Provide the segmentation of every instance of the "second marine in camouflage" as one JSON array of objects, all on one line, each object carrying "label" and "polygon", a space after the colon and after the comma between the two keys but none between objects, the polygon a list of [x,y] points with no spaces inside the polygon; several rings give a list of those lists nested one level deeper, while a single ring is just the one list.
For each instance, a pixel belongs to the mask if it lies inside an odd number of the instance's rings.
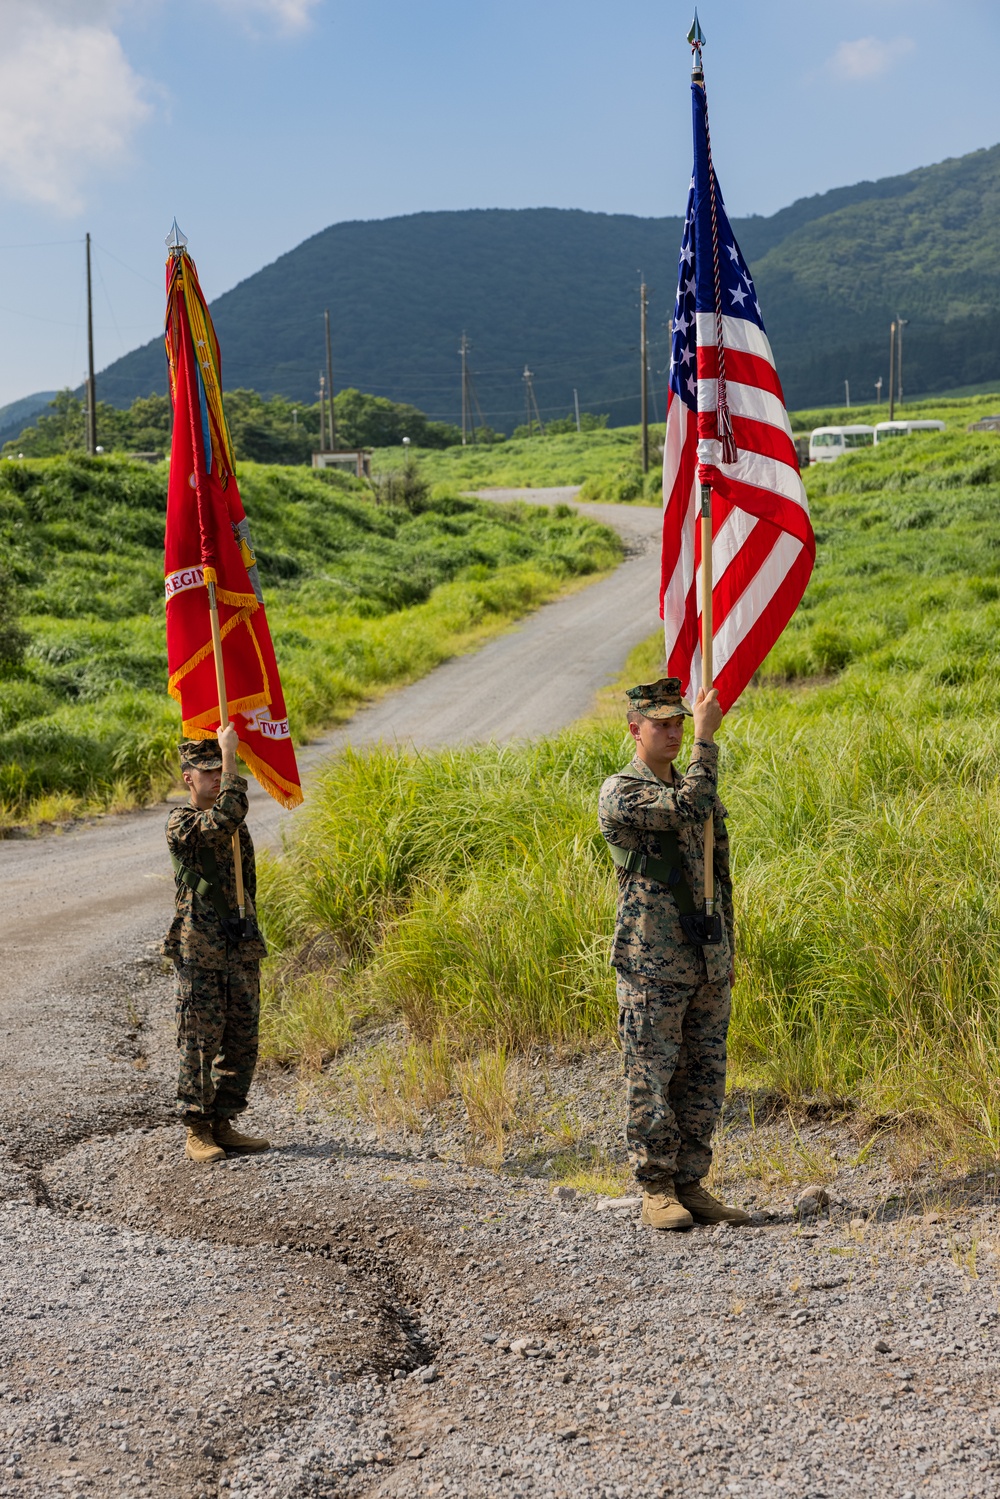
[{"label": "second marine in camouflage", "polygon": [[[718,750],[713,737],[723,718],[715,692],[699,692],[692,712],[682,698],[678,679],[667,678],[628,690],[628,725],[637,751],[630,765],[604,782],[599,799],[600,828],[616,859],[619,891],[611,961],[616,970],[620,1032],[627,1083],[627,1140],[630,1162],[643,1189],[643,1222],[656,1228],[684,1228],[696,1221],[746,1223],[749,1215],[716,1201],[700,1184],[712,1164],[711,1139],[724,1097],[732,967],[733,914],[726,812],[716,793]],[[680,917],[694,911],[704,887],[704,823],[714,819],[716,902],[722,916],[722,942],[702,945],[690,941]],[[675,770],[687,717],[694,717],[694,745],[685,775]]]}]

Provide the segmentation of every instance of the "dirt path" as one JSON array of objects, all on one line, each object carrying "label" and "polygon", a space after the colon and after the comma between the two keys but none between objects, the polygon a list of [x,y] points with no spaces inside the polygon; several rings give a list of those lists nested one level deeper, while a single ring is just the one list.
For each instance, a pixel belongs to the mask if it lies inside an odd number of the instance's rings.
[{"label": "dirt path", "polygon": [[[795,1499],[960,1499],[998,1494],[996,1180],[942,1187],[925,1176],[903,1192],[883,1164],[859,1166],[857,1141],[819,1124],[795,1137],[794,1149],[830,1154],[839,1192],[827,1212],[797,1221],[779,1168],[770,1186],[735,1175],[734,1191],[758,1206],[757,1227],[656,1237],[638,1226],[635,1201],[581,1200],[538,1175],[470,1168],[444,1136],[383,1137],[280,1078],[256,1089],[251,1123],[273,1138],[271,1153],[202,1171],[183,1161],[170,1115],[174,1062],[169,983],[154,955],[171,898],[162,859],[162,809],[41,840],[0,845],[0,1496],[166,1499],[410,1499],[410,1495],[611,1499],[728,1494]],[[302,757],[308,767],[344,743],[404,738],[419,743],[539,732],[573,720],[656,620],[634,600],[655,596],[657,512],[635,509],[621,515],[637,551],[612,577],[542,610],[504,637],[368,710]],[[617,1086],[611,1058],[561,1070],[554,1084],[583,1115]],[[260,798],[253,809],[257,837],[276,838],[280,817]]]}]

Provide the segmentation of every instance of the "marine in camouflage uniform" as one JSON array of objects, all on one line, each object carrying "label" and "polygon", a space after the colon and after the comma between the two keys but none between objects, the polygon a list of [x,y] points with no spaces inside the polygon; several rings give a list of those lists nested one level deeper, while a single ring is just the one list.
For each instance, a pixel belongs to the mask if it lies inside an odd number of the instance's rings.
[{"label": "marine in camouflage uniform", "polygon": [[[192,795],[189,804],[171,810],[165,832],[176,875],[175,916],[161,950],[176,966],[177,1044],[180,1052],[177,1109],[188,1129],[187,1154],[202,1163],[222,1159],[225,1151],[266,1150],[268,1142],[236,1132],[230,1121],[245,1110],[258,1055],[260,961],[267,951],[257,931],[255,915],[256,874],[253,842],[244,822],[248,811],[247,780],[225,765],[218,742],[189,740],[181,744],[181,760]],[[220,902],[234,919],[238,913],[232,835],[239,831],[248,937],[240,939],[232,927],[227,931],[217,906]],[[214,779],[202,773],[222,770],[213,802],[205,787],[214,788]],[[235,734],[231,762],[235,768]]]},{"label": "marine in camouflage uniform", "polygon": [[[604,837],[617,853],[618,902],[611,957],[617,976],[619,1027],[627,1086],[626,1137],[630,1162],[644,1191],[643,1221],[660,1228],[688,1227],[693,1222],[748,1222],[746,1213],[717,1202],[699,1184],[712,1163],[711,1139],[724,1098],[732,964],[733,914],[726,812],[717,794],[718,748],[709,729],[696,736],[686,774],[653,755],[659,775],[644,758],[642,722],[673,726],[657,737],[669,740],[668,759],[678,753],[684,719],[692,716],[675,677],[629,689],[629,721],[638,752],[630,765],[604,782],[599,797],[599,822]],[[714,820],[716,909],[721,913],[721,942],[701,946],[691,941],[681,925],[681,908],[696,909],[704,889],[704,826],[710,815]],[[706,695],[700,693],[695,709],[704,724]],[[642,854],[657,867],[658,879],[642,864]],[[715,719],[722,721],[715,699]]]}]

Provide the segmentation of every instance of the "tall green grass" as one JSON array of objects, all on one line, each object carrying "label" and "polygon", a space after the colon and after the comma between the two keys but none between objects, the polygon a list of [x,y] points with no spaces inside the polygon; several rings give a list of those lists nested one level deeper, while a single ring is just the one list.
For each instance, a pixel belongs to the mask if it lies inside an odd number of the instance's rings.
[{"label": "tall green grass", "polygon": [[[848,458],[807,476],[821,549],[805,605],[768,662],[762,685],[747,693],[722,730],[722,784],[734,846],[738,959],[731,1039],[732,1081],[792,1101],[816,1094],[855,1105],[874,1121],[919,1127],[942,1148],[1000,1153],[1000,439],[950,433]],[[281,971],[328,943],[326,971],[344,1015],[401,1019],[422,1042],[446,1035],[455,1051],[614,1044],[614,996],[608,954],[616,885],[595,823],[598,785],[629,756],[620,716],[601,718],[530,746],[485,746],[416,757],[383,752],[342,758],[324,776],[292,849],[265,870],[261,903]],[[655,641],[634,674],[655,668]],[[280,1001],[294,1013],[294,983]]]},{"label": "tall green grass", "polygon": [[[919,699],[862,707],[826,696],[806,721],[780,694],[764,693],[726,727],[723,766],[735,848],[739,959],[731,1045],[734,1080],[793,1101],[812,1093],[855,1102],[872,1115],[931,1117],[952,1132],[970,1131],[1000,1151],[1000,758],[990,725],[976,722],[977,698],[968,698],[969,721],[942,717],[921,725]],[[343,1010],[401,1018],[421,1041],[447,1034],[456,1048],[608,1045],[614,1036],[613,976],[607,962],[616,886],[594,819],[600,781],[629,757],[620,723],[605,721],[527,746],[477,748],[417,757],[385,752],[347,756],[322,777],[294,849],[265,869],[260,903],[277,953],[331,939],[339,955],[338,1042],[344,1045]]]},{"label": "tall green grass", "polygon": [[[541,1039],[572,1042],[605,1034],[611,997],[603,940],[610,932],[603,852],[595,833],[592,804],[594,784],[621,753],[583,731],[527,748],[486,747],[417,757],[389,752],[346,756],[313,784],[312,815],[290,858],[267,865],[267,934],[279,950],[331,937],[363,993],[377,994],[423,1038],[442,1028],[516,1047]],[[617,727],[604,738],[622,742]]]}]

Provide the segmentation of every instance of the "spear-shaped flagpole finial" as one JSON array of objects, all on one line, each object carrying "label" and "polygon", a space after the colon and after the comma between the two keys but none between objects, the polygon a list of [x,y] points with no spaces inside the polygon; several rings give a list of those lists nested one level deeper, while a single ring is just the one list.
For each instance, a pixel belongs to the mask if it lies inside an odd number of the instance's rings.
[{"label": "spear-shaped flagpole finial", "polygon": [[165,243],[171,256],[178,256],[185,253],[188,242],[187,237],[181,232],[175,216],[170,233],[166,238]]},{"label": "spear-shaped flagpole finial", "polygon": [[687,36],[687,40],[692,49],[692,81],[703,82],[704,77],[703,70],[702,49],[706,41],[696,10],[692,24]]}]

